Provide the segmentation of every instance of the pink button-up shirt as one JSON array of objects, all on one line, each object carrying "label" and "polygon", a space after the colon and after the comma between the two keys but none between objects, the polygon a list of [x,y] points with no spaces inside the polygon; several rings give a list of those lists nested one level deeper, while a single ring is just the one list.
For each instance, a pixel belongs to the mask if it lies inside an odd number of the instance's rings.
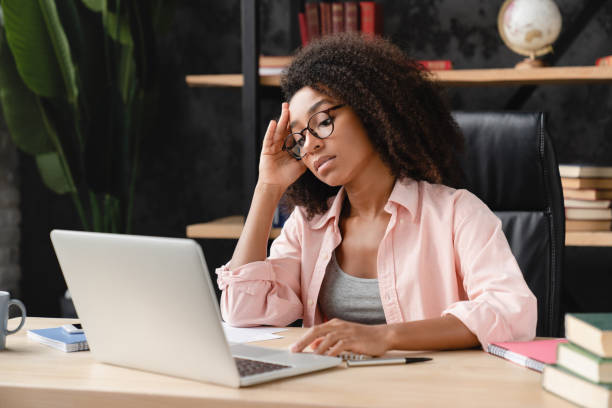
[{"label": "pink button-up shirt", "polygon": [[[377,267],[380,294],[387,324],[434,318],[452,314],[462,321],[478,338],[484,349],[490,342],[530,340],[534,337],[537,319],[537,301],[527,285],[505,238],[500,221],[483,202],[469,192],[426,182],[407,179],[396,183],[384,210],[392,215],[378,250]],[[304,209],[297,207],[286,222],[279,237],[273,243],[267,260],[246,264],[232,270],[224,266],[216,270],[219,286],[222,291],[221,310],[223,318],[230,324],[237,326],[270,325],[284,326],[302,317],[304,326],[308,327],[323,321],[317,300],[325,271],[333,252],[342,240],[338,223],[345,193],[341,188],[327,212],[307,221]]]}]

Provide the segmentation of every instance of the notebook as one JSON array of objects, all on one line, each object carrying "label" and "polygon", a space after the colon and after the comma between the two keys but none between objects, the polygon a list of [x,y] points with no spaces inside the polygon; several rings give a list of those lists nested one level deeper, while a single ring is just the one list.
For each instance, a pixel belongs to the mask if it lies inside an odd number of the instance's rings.
[{"label": "notebook", "polygon": [[556,364],[556,357],[557,345],[568,340],[563,338],[554,339],[538,340],[522,342],[497,342],[489,344],[487,351],[492,354],[536,371],[542,372],[546,364]]},{"label": "notebook", "polygon": [[54,348],[67,352],[72,352],[89,350],[89,347],[86,338],[84,334],[69,334],[59,326],[54,328],[36,329],[28,330],[27,334],[29,338],[33,340]]},{"label": "notebook", "polygon": [[332,367],[342,364],[341,358],[305,353],[300,353],[228,342],[223,330],[218,303],[201,247],[192,239],[167,238],[71,231],[55,230],[51,232],[52,243],[94,358],[102,362],[175,376],[236,387],[246,386]]}]

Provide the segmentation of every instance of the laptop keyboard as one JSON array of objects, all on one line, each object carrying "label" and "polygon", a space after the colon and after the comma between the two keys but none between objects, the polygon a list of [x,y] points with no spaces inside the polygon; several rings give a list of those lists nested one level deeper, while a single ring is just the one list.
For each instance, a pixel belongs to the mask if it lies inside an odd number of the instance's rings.
[{"label": "laptop keyboard", "polygon": [[237,365],[240,377],[243,377],[278,370],[285,368],[290,368],[288,366],[277,364],[254,360],[240,358],[234,357]]}]

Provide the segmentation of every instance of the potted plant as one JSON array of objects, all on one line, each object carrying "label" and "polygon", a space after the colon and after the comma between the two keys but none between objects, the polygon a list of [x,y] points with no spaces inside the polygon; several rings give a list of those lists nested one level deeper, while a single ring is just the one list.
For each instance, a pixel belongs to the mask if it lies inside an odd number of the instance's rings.
[{"label": "potted plant", "polygon": [[135,1],[106,0],[1,0],[2,18],[0,34],[0,99],[6,123],[13,140],[18,148],[34,157],[44,184],[56,193],[70,195],[84,230],[121,233],[130,233],[132,225],[135,184],[137,180],[142,140],[153,124],[158,88],[155,47],[157,33],[168,27],[171,19],[172,2],[164,0]]}]

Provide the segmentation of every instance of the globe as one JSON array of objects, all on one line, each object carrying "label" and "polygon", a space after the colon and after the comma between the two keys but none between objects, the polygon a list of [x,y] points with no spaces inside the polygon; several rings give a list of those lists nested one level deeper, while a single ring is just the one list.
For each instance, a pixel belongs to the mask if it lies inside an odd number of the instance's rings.
[{"label": "globe", "polygon": [[[535,57],[543,55],[552,51],[552,45],[559,35],[561,30],[562,18],[558,8],[553,0],[506,0],[500,9],[498,17],[498,30],[506,46],[518,54],[528,56],[531,61],[535,61]],[[529,66],[537,66],[542,64],[533,63]]]}]

